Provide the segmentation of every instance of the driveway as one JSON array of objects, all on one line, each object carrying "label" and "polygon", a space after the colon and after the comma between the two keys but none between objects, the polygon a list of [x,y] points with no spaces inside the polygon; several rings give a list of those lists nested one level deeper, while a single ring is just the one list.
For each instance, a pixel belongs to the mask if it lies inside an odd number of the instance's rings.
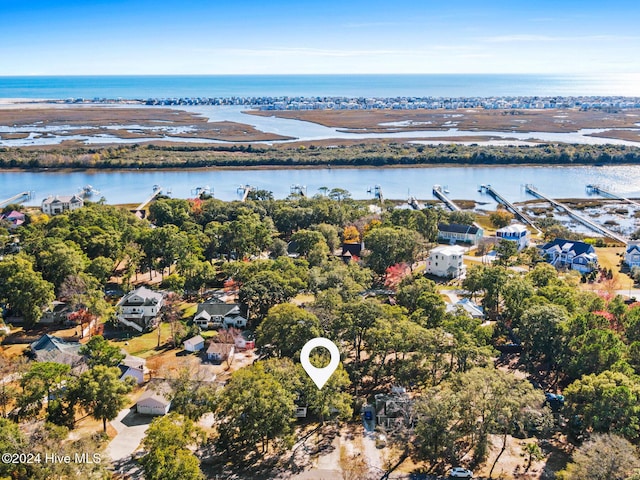
[{"label": "driveway", "polygon": [[150,423],[154,417],[137,414],[134,407],[123,409],[111,423],[117,432],[117,434],[107,447],[106,452],[115,464],[120,462],[133,454],[140,444]]}]

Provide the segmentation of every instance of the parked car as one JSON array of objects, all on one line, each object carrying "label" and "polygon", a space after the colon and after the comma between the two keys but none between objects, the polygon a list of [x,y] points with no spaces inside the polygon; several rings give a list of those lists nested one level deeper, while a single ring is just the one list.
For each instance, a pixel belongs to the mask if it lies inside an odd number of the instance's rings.
[{"label": "parked car", "polygon": [[453,467],[449,472],[449,477],[452,478],[460,478],[471,479],[473,476],[473,472],[467,469],[460,467]]},{"label": "parked car", "polygon": [[364,419],[365,420],[369,421],[373,419],[373,413],[371,410],[367,409],[368,410],[365,410],[363,415]]}]

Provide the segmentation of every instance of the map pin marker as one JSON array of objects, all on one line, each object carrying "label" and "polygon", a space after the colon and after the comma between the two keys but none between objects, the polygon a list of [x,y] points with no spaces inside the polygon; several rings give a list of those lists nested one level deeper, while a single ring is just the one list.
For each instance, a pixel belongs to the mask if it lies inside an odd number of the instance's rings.
[{"label": "map pin marker", "polygon": [[[301,350],[300,359],[301,364],[306,372],[320,390],[325,385],[340,363],[340,356],[338,348],[332,341],[327,338],[321,337],[317,337],[307,342]],[[331,358],[329,364],[325,367],[319,368],[312,365],[309,359],[310,352],[317,347],[321,347],[325,348],[329,351]]]}]

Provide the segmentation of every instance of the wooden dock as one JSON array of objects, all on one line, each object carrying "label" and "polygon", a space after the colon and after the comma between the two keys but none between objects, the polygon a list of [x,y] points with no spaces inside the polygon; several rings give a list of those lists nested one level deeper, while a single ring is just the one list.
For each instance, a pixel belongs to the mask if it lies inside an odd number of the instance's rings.
[{"label": "wooden dock", "polygon": [[450,211],[461,211],[461,208],[456,205],[452,200],[447,197],[443,191],[442,187],[439,185],[434,185],[432,191],[434,196],[444,203]]},{"label": "wooden dock", "polygon": [[241,185],[237,188],[237,192],[238,194],[241,198],[241,202],[246,202],[248,196],[250,192],[258,190],[256,188],[256,187],[246,184],[248,185]]},{"label": "wooden dock", "polygon": [[640,207],[640,203],[630,199],[618,195],[606,190],[600,186],[595,184],[590,184],[586,186],[588,192],[597,194],[601,196],[618,200]]},{"label": "wooden dock", "polygon": [[514,205],[501,195],[489,184],[484,184],[480,186],[479,191],[489,194],[492,197],[499,203],[505,206],[506,209],[515,215],[517,219],[535,229],[538,233],[542,233],[541,232],[534,223],[534,221],[527,215],[522,212],[518,209]]},{"label": "wooden dock", "polygon": [[162,193],[162,186],[156,185],[153,189],[153,193],[147,198],[139,205],[133,210],[134,213],[142,218],[145,218],[144,209],[145,211],[146,206]]},{"label": "wooden dock", "polygon": [[548,202],[556,208],[565,211],[571,217],[578,221],[592,230],[605,236],[615,240],[625,245],[628,243],[628,240],[620,235],[602,226],[595,223],[579,214],[567,206],[551,198],[546,196],[540,192],[531,184],[525,185],[527,193]]},{"label": "wooden dock", "polygon": [[4,200],[0,200],[0,207],[5,207],[3,206],[9,205],[13,203],[20,203],[25,201],[32,200],[34,192],[29,191],[25,191],[15,195],[9,198]]}]

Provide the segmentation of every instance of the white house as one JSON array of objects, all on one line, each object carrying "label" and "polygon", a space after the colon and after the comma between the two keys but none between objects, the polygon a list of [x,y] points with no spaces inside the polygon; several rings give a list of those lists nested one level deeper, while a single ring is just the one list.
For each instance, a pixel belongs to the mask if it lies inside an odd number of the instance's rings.
[{"label": "white house", "polygon": [[220,343],[212,342],[209,346],[206,352],[207,358],[212,361],[217,362],[221,362],[233,356],[235,352],[235,348],[234,344]]},{"label": "white house", "polygon": [[51,196],[51,195],[42,201],[42,205],[41,206],[43,213],[50,215],[56,215],[68,211],[73,211],[83,207],[84,205],[84,200],[79,195],[65,196]]},{"label": "white house", "polygon": [[188,339],[184,341],[184,350],[191,352],[196,352],[204,349],[204,338],[199,335]]},{"label": "white house", "polygon": [[426,273],[436,276],[446,278],[456,278],[460,276],[465,272],[466,268],[463,262],[463,257],[465,250],[462,246],[440,246],[431,250],[426,263]]},{"label": "white house", "polygon": [[593,246],[584,242],[561,239],[556,239],[540,247],[540,253],[550,264],[556,267],[568,268],[583,273],[589,273],[598,267],[598,258]]},{"label": "white house", "polygon": [[123,296],[116,306],[117,312],[117,318],[120,323],[141,332],[152,329],[156,324],[157,316],[163,305],[164,300],[162,294],[151,290],[145,287],[140,287],[135,290]]},{"label": "white house", "polygon": [[516,223],[507,226],[499,229],[496,232],[496,236],[498,239],[502,239],[516,242],[518,251],[520,251],[525,248],[529,246],[530,242],[530,233],[524,225]]},{"label": "white house", "polygon": [[127,355],[121,362],[118,366],[121,372],[120,380],[124,380],[128,377],[133,377],[138,385],[144,383],[144,376],[146,369],[146,362],[143,358]]},{"label": "white house", "polygon": [[154,415],[164,415],[168,413],[171,405],[171,402],[162,391],[158,390],[147,389],[139,398],[136,404],[137,412],[141,414]]},{"label": "white house", "polygon": [[198,305],[197,311],[193,320],[196,325],[203,329],[216,328],[245,328],[247,324],[247,319],[241,315],[240,305],[236,304],[227,304],[214,299]]},{"label": "white house", "polygon": [[475,319],[484,320],[485,316],[484,312],[481,306],[479,306],[467,298],[463,298],[454,304],[447,304],[446,308],[447,312],[454,313],[460,308],[468,314]]},{"label": "white house", "polygon": [[640,267],[640,241],[630,241],[627,246],[624,259],[625,263],[631,268],[636,267]]}]

